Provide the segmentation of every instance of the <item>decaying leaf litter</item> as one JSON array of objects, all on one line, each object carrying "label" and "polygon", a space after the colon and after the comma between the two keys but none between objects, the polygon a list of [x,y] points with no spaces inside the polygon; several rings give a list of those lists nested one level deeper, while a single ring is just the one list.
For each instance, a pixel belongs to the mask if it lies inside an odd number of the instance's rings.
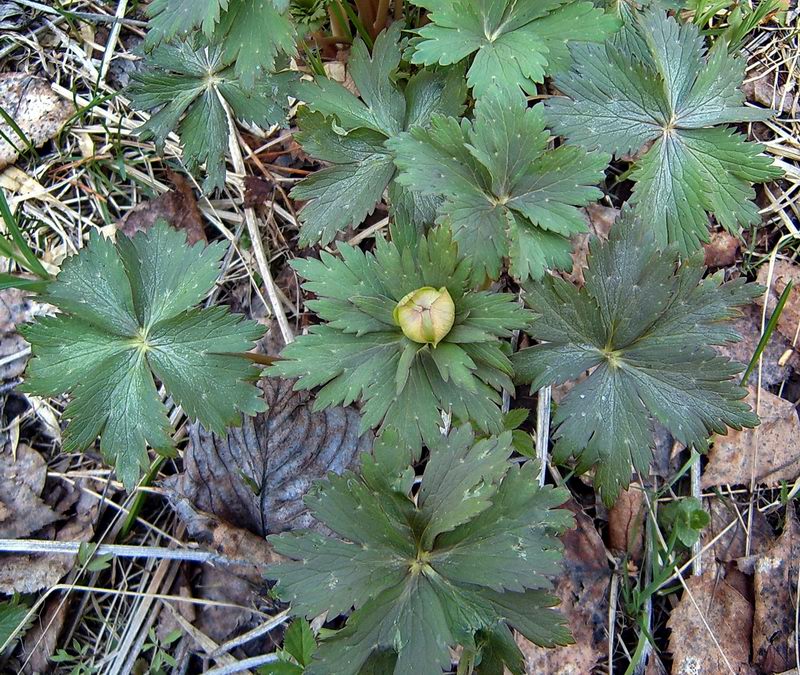
[{"label": "decaying leaf litter", "polygon": [[[148,656],[142,651],[152,627],[162,639],[178,626],[182,636],[168,648],[180,659],[203,667],[224,666],[276,647],[287,618],[261,582],[258,566],[241,570],[242,555],[251,563],[270,557],[263,544],[264,524],[252,527],[264,490],[252,463],[235,474],[234,493],[246,496],[247,528],[212,509],[213,496],[202,500],[185,476],[199,475],[198,450],[211,442],[199,429],[186,427],[178,409],[171,413],[181,439],[177,457],[164,460],[153,486],[127,497],[94,455],[60,454],[60,436],[52,430],[63,409],[64,400],[37,400],[3,388],[2,527],[9,521],[7,538],[130,545],[142,551],[137,558],[96,556],[27,554],[26,568],[42,571],[21,576],[18,554],[0,559],[7,590],[34,591],[19,584],[42,578],[42,586],[23,598],[37,609],[40,625],[27,633],[24,644],[6,656],[5,668],[35,670],[59,649],[77,655],[79,645],[100,645],[86,660],[107,672],[129,668]],[[702,467],[701,487],[713,524],[702,533],[698,556],[656,561],[669,571],[668,594],[633,599],[626,591],[637,576],[652,581],[655,537],[670,538],[668,530],[637,518],[608,514],[586,477],[567,480],[580,511],[579,528],[566,538],[567,566],[557,588],[570,620],[592,628],[577,632],[573,655],[525,651],[529,672],[607,672],[625,667],[633,655],[654,672],[664,664],[674,672],[784,672],[794,667],[796,638],[791,616],[797,604],[796,524],[791,511],[797,487],[796,454],[791,452],[798,388],[794,364],[800,314],[794,290],[772,342],[750,381],[755,402],[770,428],[727,437],[718,448],[734,457],[734,463],[712,453]],[[56,14],[32,12],[34,22],[2,36],[3,71],[39,78],[66,105],[75,103],[85,111],[56,137],[0,174],[11,204],[42,223],[38,252],[48,264],[58,267],[96,225],[109,232],[141,219],[142,227],[175,209],[185,212],[195,237],[236,242],[223,264],[223,277],[211,296],[260,317],[268,306],[258,285],[259,267],[247,240],[240,177],[229,169],[222,192],[209,200],[194,186],[178,183],[171,173],[181,162],[174,136],[165,138],[165,160],[157,160],[151,144],[141,142],[132,131],[145,117],[131,110],[122,96],[90,106],[96,82],[105,95],[119,89],[134,60],[142,26],[126,26],[111,43],[107,21],[86,21],[75,27]],[[797,127],[786,104],[797,81],[791,50],[798,36],[771,24],[753,35],[747,76],[755,83],[754,101],[781,100],[779,117],[754,124],[753,133],[781,163],[793,169],[782,184],[770,183],[758,196],[766,226],[719,266],[732,277],[743,271],[768,286],[765,314],[757,304],[745,316],[749,333],[758,336],[788,278],[800,276],[791,255],[771,256],[781,236],[793,240],[797,218]],[[296,206],[283,197],[301,174],[316,169],[295,154],[290,138],[280,131],[245,129],[240,137],[247,170],[271,187],[253,206],[266,238],[281,301],[297,335],[307,326],[302,297],[285,263],[296,255]],[[18,379],[27,354],[12,320],[3,327],[4,384]],[[688,455],[667,436],[655,464],[670,468],[668,475],[639,476],[647,488],[662,487],[677,475]],[[652,513],[691,489],[687,472],[648,509]],[[12,314],[46,311],[5,290],[2,301]],[[659,651],[646,646],[638,654],[634,628],[643,624],[654,634]],[[78,11],[103,17],[109,9],[90,2],[72,3]],[[379,231],[386,212],[380,203],[367,222]],[[146,498],[144,508],[129,523],[128,514],[140,495]],[[184,561],[157,557],[161,548],[179,552]],[[252,629],[256,636],[240,644],[231,637]],[[775,73],[770,92],[763,87],[764,71]],[[146,215],[149,201],[157,217]]]}]

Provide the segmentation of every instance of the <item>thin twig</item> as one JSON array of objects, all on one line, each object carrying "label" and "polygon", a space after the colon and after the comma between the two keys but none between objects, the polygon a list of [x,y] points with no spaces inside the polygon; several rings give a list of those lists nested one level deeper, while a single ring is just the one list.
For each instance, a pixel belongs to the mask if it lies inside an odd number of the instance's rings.
[{"label": "thin twig", "polygon": [[[232,559],[217,553],[199,550],[187,549],[174,549],[163,547],[121,545],[111,544],[101,544],[92,552],[96,556],[109,554],[115,557],[124,558],[144,558],[186,561],[202,563],[229,565],[239,565],[244,564],[251,565],[259,563],[249,560]],[[7,553],[74,555],[79,553],[81,542],[22,539],[0,539],[0,552]]]},{"label": "thin twig", "polygon": [[222,644],[208,656],[215,659],[221,655],[229,652],[233,649],[260,637],[270,632],[280,625],[286,622],[290,615],[288,609],[281,612],[271,619],[253,629]]},{"label": "thin twig", "polygon": [[97,14],[86,12],[60,11],[49,6],[32,0],[16,0],[17,4],[31,8],[56,17],[63,20],[68,15],[82,21],[89,23],[107,23],[125,25],[140,28],[146,28],[149,22],[102,14]]},{"label": "thin twig", "polygon": [[279,657],[274,653],[270,653],[241,660],[234,664],[223,666],[206,671],[206,675],[230,675],[234,673],[240,673],[251,668],[279,661]]}]

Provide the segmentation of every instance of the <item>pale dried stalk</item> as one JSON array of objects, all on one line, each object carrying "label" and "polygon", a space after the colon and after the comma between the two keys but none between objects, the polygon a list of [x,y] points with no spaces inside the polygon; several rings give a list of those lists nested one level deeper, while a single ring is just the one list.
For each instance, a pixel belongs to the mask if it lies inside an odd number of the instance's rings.
[{"label": "pale dried stalk", "polygon": [[[115,557],[130,558],[143,558],[185,561],[225,565],[256,564],[252,561],[232,559],[213,552],[189,549],[175,549],[163,547],[119,545],[111,544],[100,544],[93,552],[94,557],[109,554]],[[5,553],[75,555],[79,553],[80,542],[22,539],[0,539],[0,552]]]},{"label": "pale dried stalk", "polygon": [[229,675],[235,673],[241,673],[246,671],[251,668],[279,661],[279,657],[274,653],[252,657],[239,661],[234,664],[218,667],[207,671],[205,675]]},{"label": "pale dried stalk", "polygon": [[[289,324],[270,270],[263,243],[255,211],[251,208],[244,208],[244,216],[255,255],[258,268],[266,287],[270,308],[278,323],[284,342],[288,344],[294,341],[294,334]],[[234,119],[229,108],[220,96],[220,101],[225,105],[231,132],[229,136],[229,150],[236,173],[244,177],[247,173],[237,133]],[[240,186],[240,192],[244,198],[244,187],[242,182]]]},{"label": "pale dried stalk", "polygon": [[[700,460],[697,450],[692,448],[691,455],[697,457],[690,467],[690,482],[691,494],[693,498],[697,499],[699,503],[702,503]],[[692,546],[692,572],[694,576],[702,576],[702,542],[699,538]]]},{"label": "pale dried stalk", "polygon": [[536,423],[536,451],[537,457],[540,463],[538,481],[540,486],[544,486],[547,462],[552,392],[551,386],[546,386],[538,391],[536,412],[537,416]]},{"label": "pale dried stalk", "polygon": [[115,19],[118,19],[113,24],[108,38],[99,73],[99,80],[104,81],[110,65],[117,43],[122,26],[122,24],[119,20],[124,18],[126,13],[128,0],[120,0],[115,13]]}]

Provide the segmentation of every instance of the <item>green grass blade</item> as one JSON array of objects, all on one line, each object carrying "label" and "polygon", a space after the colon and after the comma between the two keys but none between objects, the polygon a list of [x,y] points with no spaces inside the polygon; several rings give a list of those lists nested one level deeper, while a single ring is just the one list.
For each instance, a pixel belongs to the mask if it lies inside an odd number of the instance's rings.
[{"label": "green grass blade", "polygon": [[371,53],[373,46],[373,40],[364,24],[350,5],[345,1],[342,6],[355,27],[356,27],[358,34],[366,44]]},{"label": "green grass blade", "polygon": [[[11,212],[10,208],[6,199],[4,191],[0,188],[0,213],[7,229],[17,247],[19,252],[23,257],[26,264],[24,266],[29,271],[43,279],[48,280],[50,276],[40,262],[25,240],[15,218]],[[19,262],[19,259],[15,256],[10,256],[12,257]]]},{"label": "green grass blade", "polygon": [[[26,149],[33,151],[34,155],[37,155],[35,148],[29,138],[19,126],[10,114],[0,105],[0,115],[3,119],[23,143]],[[16,143],[3,132],[3,138],[12,145],[17,153],[22,154],[23,150],[18,147]]]},{"label": "green grass blade", "polygon": [[45,280],[31,279],[20,277],[6,273],[0,273],[0,290],[11,288],[16,288],[22,290],[38,293],[44,292],[48,286],[49,282]]},{"label": "green grass blade", "polygon": [[745,371],[740,382],[743,387],[746,384],[777,325],[777,323],[785,306],[793,286],[793,281],[790,280],[781,295],[774,311],[771,316],[763,334],[760,339],[746,370]]}]

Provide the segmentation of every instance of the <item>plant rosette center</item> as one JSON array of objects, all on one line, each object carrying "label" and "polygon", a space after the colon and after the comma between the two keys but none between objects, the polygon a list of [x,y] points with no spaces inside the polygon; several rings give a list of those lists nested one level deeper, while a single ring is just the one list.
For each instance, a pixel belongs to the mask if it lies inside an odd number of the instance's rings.
[{"label": "plant rosette center", "polygon": [[435,347],[440,341],[446,337],[452,328],[455,320],[455,305],[447,289],[443,287],[438,290],[432,287],[423,287],[409,293],[400,300],[394,310],[393,315],[395,321],[407,338],[415,342],[423,344],[431,344]]}]

